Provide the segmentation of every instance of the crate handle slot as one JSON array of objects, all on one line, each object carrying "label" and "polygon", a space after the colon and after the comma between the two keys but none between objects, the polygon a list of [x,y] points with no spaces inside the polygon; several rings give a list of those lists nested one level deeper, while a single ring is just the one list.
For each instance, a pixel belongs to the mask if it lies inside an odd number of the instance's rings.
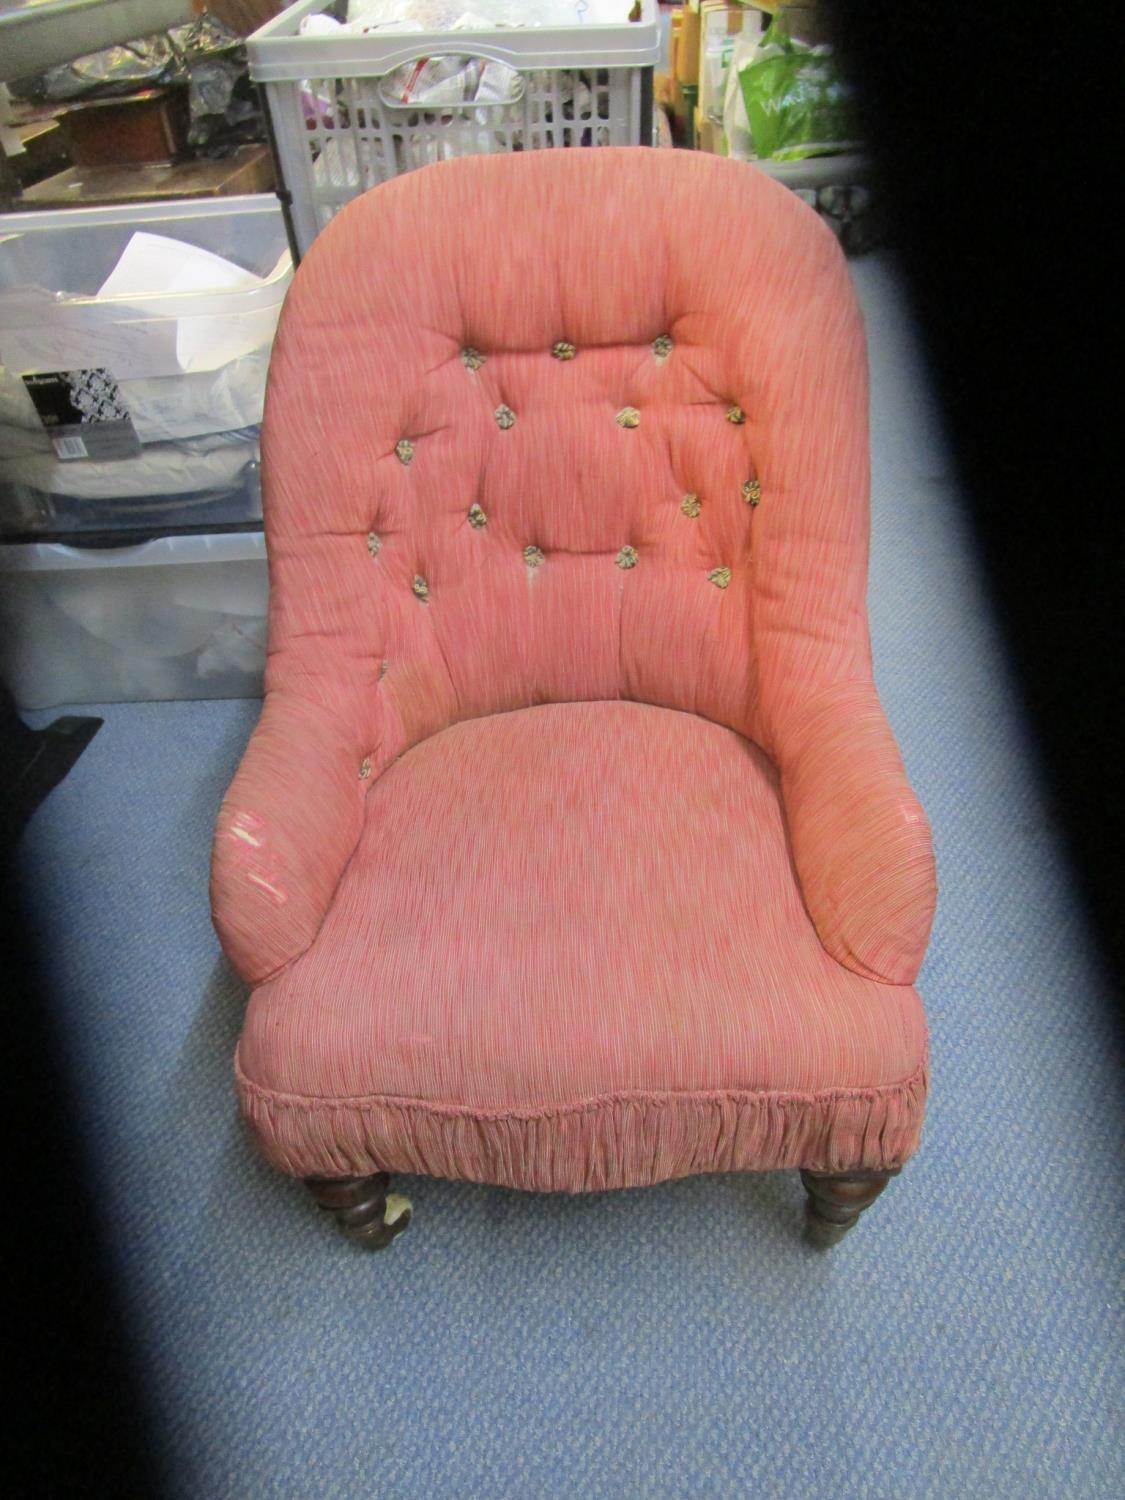
[{"label": "crate handle slot", "polygon": [[[476,110],[505,109],[521,102],[526,92],[527,82],[525,75],[517,70],[511,69],[515,74],[514,92],[505,99],[480,101],[467,99],[433,100],[405,100],[390,87],[391,72],[379,78],[377,90],[379,100],[387,109],[438,112],[454,109],[471,109]],[[489,64],[502,61],[481,53],[468,54],[451,49],[428,49],[425,53],[397,65],[393,72],[399,75],[403,68],[411,68],[410,85],[416,80],[426,63],[445,57],[460,58],[466,66],[479,62],[484,70]],[[501,65],[511,68],[509,62]]]}]

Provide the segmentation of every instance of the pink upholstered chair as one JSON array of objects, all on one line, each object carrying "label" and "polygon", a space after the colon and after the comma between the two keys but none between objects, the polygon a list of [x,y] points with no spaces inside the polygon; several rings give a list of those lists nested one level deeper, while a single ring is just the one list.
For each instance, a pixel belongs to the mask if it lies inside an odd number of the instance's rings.
[{"label": "pink upholstered chair", "polygon": [[837,1239],[917,1147],[927,1087],[926,1025],[913,982],[928,939],[936,891],[929,832],[873,687],[865,604],[869,477],[865,340],[847,269],[831,235],[798,199],[751,167],[699,154],[602,148],[463,159],[413,172],[360,197],[324,231],[296,273],[272,358],[264,435],[265,515],[272,585],[265,709],[219,815],[211,879],[215,921],[230,962],[253,988],[235,1063],[241,1108],[263,1152],[281,1171],[302,1177],[355,1238],[378,1247],[409,1217],[387,1185],[393,1171],[568,1193],[641,1185],[700,1172],[802,1168],[815,1238]]}]

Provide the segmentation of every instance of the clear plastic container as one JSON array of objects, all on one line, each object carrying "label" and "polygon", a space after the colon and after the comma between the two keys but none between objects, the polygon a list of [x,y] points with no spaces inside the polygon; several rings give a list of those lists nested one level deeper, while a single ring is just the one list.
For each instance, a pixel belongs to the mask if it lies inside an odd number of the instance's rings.
[{"label": "clear plastic container", "polygon": [[84,703],[260,696],[264,671],[268,582],[263,533],[258,531],[218,535],[172,536],[125,548],[93,550],[43,543],[0,546],[0,674],[22,709]]},{"label": "clear plastic container", "polygon": [[[292,271],[284,220],[275,197],[258,195],[237,198],[0,215],[0,531],[6,538],[78,536],[123,528],[155,533],[182,525],[232,524],[259,516],[257,428],[261,415],[270,348]],[[92,380],[102,406],[75,426],[75,402],[85,399]]]}]

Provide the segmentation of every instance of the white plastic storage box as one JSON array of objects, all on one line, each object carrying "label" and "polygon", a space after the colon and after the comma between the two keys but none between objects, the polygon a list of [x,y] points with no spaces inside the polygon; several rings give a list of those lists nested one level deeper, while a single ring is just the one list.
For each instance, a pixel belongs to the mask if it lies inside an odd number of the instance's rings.
[{"label": "white plastic storage box", "polygon": [[213,536],[174,536],[124,548],[81,549],[59,544],[33,543],[0,546],[0,675],[21,708],[34,709],[69,704],[261,695],[264,666],[268,581],[263,533],[259,531]]},{"label": "white plastic storage box", "polygon": [[184,526],[243,524],[260,517],[258,434],[270,348],[292,268],[283,214],[273,195],[0,215],[0,536],[82,539],[89,532],[132,530],[148,536]]},{"label": "white plastic storage box", "polygon": [[452,156],[550,147],[652,144],[652,71],[663,55],[655,0],[639,0],[639,19],[630,22],[631,0],[465,0],[463,5],[430,0],[406,0],[381,12],[518,16],[521,23],[435,31],[380,28],[361,33],[341,29],[351,12],[359,26],[372,20],[370,0],[299,0],[253,34],[247,44],[251,76],[262,88],[268,108],[280,193],[290,213],[295,251],[303,255],[320,229],[354,196],[402,172]]}]

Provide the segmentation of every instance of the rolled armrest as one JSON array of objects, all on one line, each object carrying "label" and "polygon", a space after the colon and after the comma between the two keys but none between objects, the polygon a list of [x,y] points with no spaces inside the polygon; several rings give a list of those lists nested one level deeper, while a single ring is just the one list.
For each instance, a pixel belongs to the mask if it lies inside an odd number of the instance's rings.
[{"label": "rolled armrest", "polygon": [[795,862],[805,902],[823,946],[841,964],[872,979],[895,984],[909,984],[916,977],[928,942],[936,900],[936,875],[928,821],[909,784],[898,748],[871,681],[841,683],[821,691],[786,723],[775,749],[781,772],[783,798]]},{"label": "rolled armrest", "polygon": [[305,951],[315,937],[328,910],[341,875],[357,843],[362,825],[364,781],[359,769],[369,747],[359,744],[357,732],[333,718],[325,708],[299,697],[272,692],[222,805],[214,836],[211,871],[212,916],[224,951],[236,971],[251,984],[260,983]]}]

